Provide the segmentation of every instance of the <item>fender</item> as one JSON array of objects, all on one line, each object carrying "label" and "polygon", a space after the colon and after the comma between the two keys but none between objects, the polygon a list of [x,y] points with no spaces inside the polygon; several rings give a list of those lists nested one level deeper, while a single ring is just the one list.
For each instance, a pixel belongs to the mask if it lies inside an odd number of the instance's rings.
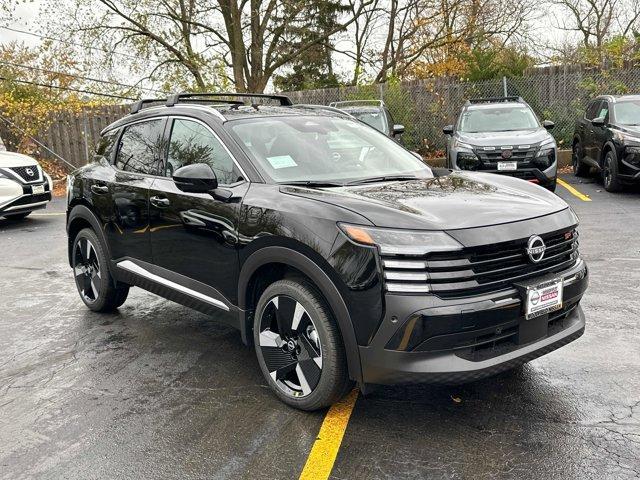
[{"label": "fender", "polygon": [[609,148],[613,151],[616,158],[618,158],[618,150],[616,146],[611,140],[607,140],[602,147],[598,164],[601,169],[603,168],[605,156],[605,151]]},{"label": "fender", "polygon": [[[100,221],[95,213],[89,208],[83,204],[78,203],[71,209],[67,216],[67,223],[66,227],[68,235],[69,228],[73,221],[80,218],[88,222],[91,226],[101,242],[103,247],[107,253],[108,258],[112,258],[110,248],[108,243],[106,240]],[[68,259],[70,266],[72,261],[71,257],[72,253],[72,239],[68,238]]]},{"label": "fender", "polygon": [[362,383],[362,373],[358,346],[348,310],[346,305],[337,288],[328,275],[314,262],[308,257],[292,249],[278,246],[264,247],[250,255],[243,265],[239,276],[238,287],[238,305],[241,317],[240,326],[243,340],[247,342],[251,337],[252,326],[246,310],[246,290],[252,274],[262,265],[275,262],[288,265],[299,270],[311,279],[329,303],[340,330],[345,348],[350,379]]}]

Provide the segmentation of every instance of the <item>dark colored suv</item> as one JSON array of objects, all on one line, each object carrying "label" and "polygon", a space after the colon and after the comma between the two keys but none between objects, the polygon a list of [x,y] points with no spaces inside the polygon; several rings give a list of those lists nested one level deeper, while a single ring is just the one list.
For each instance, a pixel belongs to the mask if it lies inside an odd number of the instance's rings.
[{"label": "dark colored suv", "polygon": [[71,174],[68,186],[68,254],[82,301],[93,311],[113,310],[125,302],[130,286],[137,286],[216,317],[239,330],[245,344],[254,344],[258,362],[270,387],[287,404],[310,411],[337,401],[356,381],[360,386],[414,382],[464,382],[500,372],[543,355],[581,336],[586,322],[579,303],[587,285],[587,268],[578,253],[577,217],[563,200],[540,188],[512,178],[482,173],[434,171],[396,142],[356,120],[328,111],[295,108],[285,96],[262,98],[263,104],[242,105],[240,101],[221,102],[220,96],[198,97],[174,95],[160,106],[134,105],[133,113],[104,129],[95,162]]},{"label": "dark colored suv", "polygon": [[490,172],[512,176],[538,184],[554,192],[557,181],[557,148],[555,140],[548,131],[554,126],[553,122],[546,120],[541,123],[531,108],[519,97],[497,97],[495,98],[481,98],[469,100],[462,109],[455,125],[444,126],[443,131],[447,136],[446,156],[449,168],[455,169]]},{"label": "dark colored suv", "polygon": [[574,175],[583,176],[588,174],[591,167],[595,168],[601,173],[605,189],[611,192],[620,191],[625,184],[640,183],[640,96],[636,95],[613,96],[607,95],[596,98],[588,104],[583,118],[577,121],[573,141],[573,155],[572,160]]}]

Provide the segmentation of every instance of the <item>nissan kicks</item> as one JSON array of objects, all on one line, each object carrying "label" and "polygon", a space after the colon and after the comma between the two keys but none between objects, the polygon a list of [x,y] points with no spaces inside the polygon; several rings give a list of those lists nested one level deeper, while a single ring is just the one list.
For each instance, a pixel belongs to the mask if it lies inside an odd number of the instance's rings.
[{"label": "nissan kicks", "polygon": [[51,199],[52,185],[52,180],[43,170],[36,160],[29,156],[12,152],[0,151],[0,216],[12,220],[21,220],[27,217],[32,211],[44,208]]},{"label": "nissan kicks", "polygon": [[582,119],[577,121],[572,146],[572,162],[574,174],[578,176],[586,176],[592,166],[601,173],[604,187],[608,191],[613,192],[621,190],[626,184],[640,184],[640,96],[635,95],[615,96],[606,95],[596,98],[589,103]]},{"label": "nissan kicks", "polygon": [[455,125],[444,126],[443,131],[447,137],[447,163],[450,168],[454,169],[490,172],[512,176],[538,184],[554,192],[557,181],[557,148],[555,140],[547,131],[554,127],[554,123],[547,120],[540,123],[532,109],[519,97],[473,98],[463,108]]},{"label": "nissan kicks", "polygon": [[[366,390],[369,385],[414,382],[467,382],[510,369],[563,346],[582,335],[586,321],[579,304],[587,285],[587,269],[578,252],[577,217],[562,199],[541,188],[513,178],[477,172],[433,170],[396,142],[359,121],[328,111],[295,108],[287,97],[249,94],[207,95],[175,94],[157,106],[145,101],[135,104],[131,114],[104,129],[94,162],[76,171],[68,178],[68,254],[80,298],[92,311],[111,311],[124,303],[133,285],[216,317],[238,329],[245,344],[253,345],[265,380],[280,399],[293,407],[312,411],[337,401],[356,383]],[[247,106],[223,98],[251,99]]]}]

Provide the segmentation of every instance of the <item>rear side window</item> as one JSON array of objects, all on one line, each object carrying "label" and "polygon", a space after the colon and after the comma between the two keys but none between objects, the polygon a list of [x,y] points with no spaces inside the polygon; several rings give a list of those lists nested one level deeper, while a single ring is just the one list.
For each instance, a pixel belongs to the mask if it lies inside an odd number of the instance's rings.
[{"label": "rear side window", "polygon": [[236,182],[242,177],[230,155],[217,138],[207,127],[195,121],[176,119],[173,124],[170,140],[165,175],[170,176],[179,168],[186,165],[197,163],[205,163],[211,166],[220,184],[231,184]]},{"label": "rear side window", "polygon": [[115,147],[116,141],[118,136],[119,130],[111,130],[113,131],[106,132],[101,138],[96,147],[96,151],[95,152],[97,156],[101,156],[107,158],[105,159],[110,159]]},{"label": "rear side window", "polygon": [[593,100],[588,106],[585,113],[585,118],[588,120],[593,120],[597,115],[599,111],[599,107],[601,104],[601,100]]},{"label": "rear side window", "polygon": [[120,145],[116,159],[115,166],[121,170],[134,173],[147,174],[157,174],[158,160],[161,156],[163,139],[164,119],[157,119],[148,121],[136,123],[126,127],[120,141]]}]

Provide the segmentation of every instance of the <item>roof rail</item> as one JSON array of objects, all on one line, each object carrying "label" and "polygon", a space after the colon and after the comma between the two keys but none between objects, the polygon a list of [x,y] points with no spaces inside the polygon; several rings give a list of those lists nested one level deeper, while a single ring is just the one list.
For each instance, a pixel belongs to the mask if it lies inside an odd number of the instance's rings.
[{"label": "roof rail", "polygon": [[467,100],[466,105],[474,104],[489,103],[512,102],[518,102],[525,103],[521,96],[500,96],[498,97],[474,98]]},{"label": "roof rail", "polygon": [[183,100],[202,98],[209,98],[208,102],[224,103],[234,105],[242,105],[243,102],[235,100],[214,100],[215,98],[224,97],[255,98],[266,98],[279,101],[281,106],[292,106],[293,104],[290,98],[284,95],[256,94],[258,93],[179,93],[171,95],[166,99],[166,106],[173,106],[179,103]]},{"label": "roof rail", "polygon": [[164,102],[168,99],[164,98],[150,98],[146,99],[142,99],[132,104],[130,111],[131,114],[134,114],[138,112],[147,104],[152,103]]},{"label": "roof rail", "polygon": [[325,111],[337,114],[342,116],[353,117],[352,115],[345,111],[331,106],[322,105],[318,104],[295,104],[294,107],[299,108],[312,110],[316,110]]},{"label": "roof rail", "polygon": [[365,105],[367,104],[382,107],[386,106],[385,105],[383,100],[369,99],[371,100],[357,100],[343,101],[331,102],[328,106],[338,108],[352,106]]}]

